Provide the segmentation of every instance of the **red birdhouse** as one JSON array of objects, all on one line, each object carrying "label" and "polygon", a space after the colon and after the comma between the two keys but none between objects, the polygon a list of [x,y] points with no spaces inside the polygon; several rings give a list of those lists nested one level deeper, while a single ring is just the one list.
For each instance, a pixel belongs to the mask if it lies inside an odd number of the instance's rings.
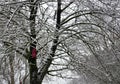
[{"label": "red birdhouse", "polygon": [[33,47],[32,52],[32,58],[36,59],[37,52],[35,47],[34,49]]}]

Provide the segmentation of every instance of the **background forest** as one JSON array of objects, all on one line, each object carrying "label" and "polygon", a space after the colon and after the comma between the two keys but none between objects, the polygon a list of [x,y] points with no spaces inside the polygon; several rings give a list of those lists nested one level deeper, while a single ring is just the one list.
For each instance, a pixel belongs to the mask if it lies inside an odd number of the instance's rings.
[{"label": "background forest", "polygon": [[[120,0],[0,0],[0,84],[59,84],[57,81],[62,79],[67,81],[66,84],[120,84]],[[55,81],[51,83],[55,79]]]}]

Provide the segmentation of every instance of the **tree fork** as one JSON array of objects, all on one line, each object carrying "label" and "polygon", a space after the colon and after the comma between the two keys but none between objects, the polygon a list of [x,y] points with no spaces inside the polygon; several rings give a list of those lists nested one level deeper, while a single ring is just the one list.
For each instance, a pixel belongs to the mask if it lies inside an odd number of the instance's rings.
[{"label": "tree fork", "polygon": [[45,62],[41,62],[40,66],[41,64],[41,66],[39,70],[38,77],[38,79],[39,83],[37,84],[42,84],[42,82],[44,78],[47,73],[50,66],[52,62],[52,58],[55,56],[55,52],[57,48],[57,44],[58,46],[57,42],[58,44],[59,34],[58,35],[61,24],[61,0],[57,0],[57,15],[56,28],[54,34],[53,45],[52,43],[51,51],[49,55],[46,59]]}]

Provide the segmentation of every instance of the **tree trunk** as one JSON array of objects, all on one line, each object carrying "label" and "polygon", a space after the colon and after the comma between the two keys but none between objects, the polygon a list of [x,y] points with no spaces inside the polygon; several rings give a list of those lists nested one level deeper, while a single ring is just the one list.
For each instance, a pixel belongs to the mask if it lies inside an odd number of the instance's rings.
[{"label": "tree trunk", "polygon": [[14,75],[14,69],[13,64],[14,56],[10,55],[9,59],[10,67],[10,78],[11,84],[15,84]]},{"label": "tree trunk", "polygon": [[52,45],[50,55],[46,57],[47,58],[42,61],[44,62],[41,62],[40,66],[41,64],[41,66],[39,70],[38,77],[38,84],[42,84],[42,82],[44,78],[47,73],[52,61],[52,59],[55,55],[55,52],[57,48],[58,43],[57,45],[59,37],[59,34],[58,33],[60,28],[61,14],[61,0],[58,0],[57,3],[58,3],[57,8],[57,15],[56,28],[54,34],[53,44]]},{"label": "tree trunk", "polygon": [[37,81],[37,68],[36,57],[34,58],[32,57],[32,53],[33,49],[36,49],[36,43],[34,39],[36,39],[35,26],[35,21],[37,10],[37,6],[35,2],[34,1],[36,0],[30,0],[31,3],[30,8],[30,19],[29,17],[30,21],[30,26],[31,36],[30,39],[31,39],[30,43],[31,41],[30,46],[30,55],[28,60],[29,64],[30,78],[30,84],[38,84]]}]

